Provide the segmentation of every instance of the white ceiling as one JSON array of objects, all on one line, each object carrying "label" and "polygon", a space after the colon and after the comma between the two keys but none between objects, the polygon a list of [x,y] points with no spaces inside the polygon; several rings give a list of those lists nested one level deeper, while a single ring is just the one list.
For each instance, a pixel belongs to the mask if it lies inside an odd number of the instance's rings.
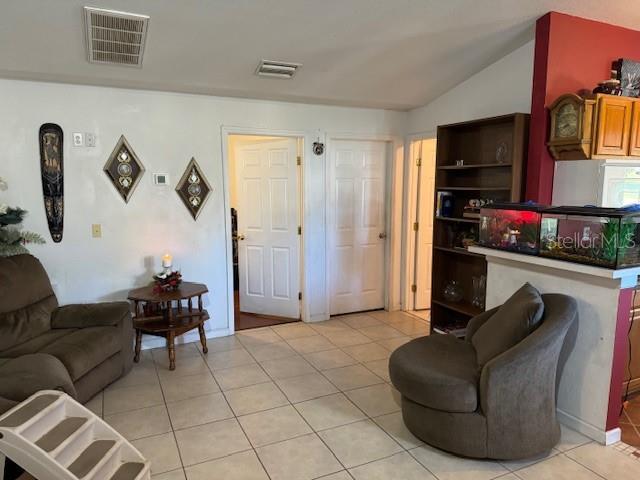
[{"label": "white ceiling", "polygon": [[[554,10],[640,29],[640,10],[635,0],[214,0],[0,0],[0,77],[164,90],[218,95],[407,110],[425,104],[511,51],[532,39],[534,20],[548,11]],[[143,69],[90,64],[86,60],[82,14],[82,5],[87,5],[151,15]],[[260,58],[303,63],[294,80],[257,78],[253,73]]]}]

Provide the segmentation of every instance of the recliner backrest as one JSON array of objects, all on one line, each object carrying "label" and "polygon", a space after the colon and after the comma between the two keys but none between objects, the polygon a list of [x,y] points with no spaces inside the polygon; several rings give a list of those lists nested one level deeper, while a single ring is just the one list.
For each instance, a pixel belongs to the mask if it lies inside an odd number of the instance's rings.
[{"label": "recliner backrest", "polygon": [[59,306],[47,274],[39,260],[27,254],[8,257],[0,257],[0,352],[43,334],[51,329],[51,314]]}]

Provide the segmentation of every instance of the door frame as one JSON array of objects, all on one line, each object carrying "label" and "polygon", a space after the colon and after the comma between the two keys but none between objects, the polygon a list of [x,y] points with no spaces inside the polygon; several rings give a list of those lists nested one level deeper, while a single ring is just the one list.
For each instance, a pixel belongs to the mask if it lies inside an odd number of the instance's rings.
[{"label": "door frame", "polygon": [[415,295],[411,290],[411,286],[414,282],[415,272],[416,236],[413,230],[413,223],[417,215],[417,183],[419,170],[412,157],[413,152],[411,146],[413,142],[432,139],[437,140],[437,134],[436,130],[429,131],[412,134],[406,137],[407,142],[405,152],[405,183],[403,203],[403,252],[402,261],[404,274],[401,281],[402,310],[407,311],[413,311],[415,304]]},{"label": "door frame", "polygon": [[403,164],[404,152],[404,138],[396,135],[378,134],[367,134],[326,132],[325,193],[325,217],[326,227],[325,231],[326,259],[325,271],[326,311],[329,316],[331,302],[330,285],[332,275],[329,245],[330,241],[331,227],[335,221],[330,202],[330,170],[336,141],[368,141],[385,142],[387,146],[385,208],[387,240],[385,247],[385,262],[384,309],[390,311],[402,309],[400,282],[395,280],[402,277],[401,273],[402,221]]},{"label": "door frame", "polygon": [[301,321],[308,321],[309,304],[306,292],[308,291],[307,280],[305,273],[306,258],[305,245],[305,224],[307,213],[305,206],[305,193],[307,180],[304,174],[305,159],[311,157],[311,146],[316,135],[303,131],[298,131],[227,126],[222,125],[221,130],[222,175],[225,240],[225,246],[227,289],[227,307],[228,331],[231,336],[235,331],[235,322],[233,276],[233,262],[231,218],[230,209],[230,177],[229,136],[237,135],[267,136],[295,138],[303,144],[299,151],[302,157],[299,181],[300,194],[298,199],[299,205],[299,215],[302,228],[302,233],[300,237],[300,289],[302,293],[301,310]]}]

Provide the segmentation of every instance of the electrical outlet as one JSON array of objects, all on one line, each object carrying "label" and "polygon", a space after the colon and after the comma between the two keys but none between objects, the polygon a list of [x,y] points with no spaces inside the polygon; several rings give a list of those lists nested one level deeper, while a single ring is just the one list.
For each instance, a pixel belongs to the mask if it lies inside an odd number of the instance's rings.
[{"label": "electrical outlet", "polygon": [[101,225],[99,224],[93,224],[92,227],[92,237],[95,238],[101,238],[102,235],[101,230]]},{"label": "electrical outlet", "polygon": [[83,133],[79,133],[75,132],[72,134],[73,138],[73,146],[75,147],[79,147],[83,146],[84,142],[84,137]]},{"label": "electrical outlet", "polygon": [[85,143],[87,147],[95,147],[96,143],[96,135],[92,133],[85,133]]}]

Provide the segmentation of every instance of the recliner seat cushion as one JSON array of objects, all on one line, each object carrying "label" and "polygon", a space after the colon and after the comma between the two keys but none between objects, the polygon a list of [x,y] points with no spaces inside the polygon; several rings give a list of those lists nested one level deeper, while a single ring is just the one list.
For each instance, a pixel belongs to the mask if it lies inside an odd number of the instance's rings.
[{"label": "recliner seat cushion", "polygon": [[541,322],[544,312],[544,303],[540,294],[531,284],[526,283],[507,300],[477,331],[470,340],[477,353],[477,364],[482,365],[516,345],[534,331]]},{"label": "recliner seat cushion", "polygon": [[55,329],[44,333],[38,336],[4,351],[0,354],[4,357],[13,358],[28,354],[37,353],[51,344],[65,336],[77,330],[78,329]]},{"label": "recliner seat cushion", "polygon": [[61,338],[43,349],[41,353],[47,353],[56,357],[65,365],[73,381],[77,380],[113,355],[119,352],[122,348],[121,333],[118,327],[88,327],[74,332]]},{"label": "recliner seat cushion", "polygon": [[475,412],[478,406],[478,385],[480,372],[476,360],[476,353],[472,345],[451,335],[432,335],[412,340],[394,351],[390,357],[389,370],[393,385],[405,396],[414,402],[430,408],[450,412]]}]

